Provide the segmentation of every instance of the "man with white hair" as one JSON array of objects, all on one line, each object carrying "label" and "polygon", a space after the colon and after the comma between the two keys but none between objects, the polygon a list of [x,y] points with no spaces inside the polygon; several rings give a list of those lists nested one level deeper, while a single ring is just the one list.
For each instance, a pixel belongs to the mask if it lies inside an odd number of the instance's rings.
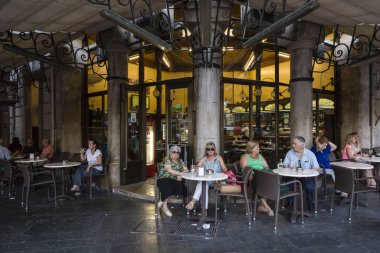
[{"label": "man with white hair", "polygon": [[[292,162],[294,167],[300,167],[304,169],[314,169],[319,171],[319,164],[314,153],[309,150],[305,148],[305,138],[301,136],[295,136],[292,142],[293,149],[289,150],[287,153],[283,163],[288,168]],[[302,186],[306,193],[306,198],[308,205],[308,209],[313,209],[313,196],[315,188],[314,178],[302,178],[300,179]]]},{"label": "man with white hair", "polygon": [[0,138],[0,159],[5,160],[9,160],[11,159],[11,155],[10,151],[7,147],[3,146],[4,144],[4,140]]}]

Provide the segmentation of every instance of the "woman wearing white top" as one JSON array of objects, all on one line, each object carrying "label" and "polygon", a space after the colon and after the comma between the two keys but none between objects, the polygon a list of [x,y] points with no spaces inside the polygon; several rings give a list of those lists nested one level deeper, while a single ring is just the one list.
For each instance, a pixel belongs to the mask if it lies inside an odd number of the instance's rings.
[{"label": "woman wearing white top", "polygon": [[87,165],[81,165],[76,169],[74,177],[74,184],[72,188],[71,189],[72,192],[76,192],[75,195],[80,195],[80,191],[83,190],[82,183],[84,176],[88,175],[90,173],[90,169],[92,174],[99,174],[101,173],[103,169],[102,164],[102,154],[100,150],[96,148],[97,146],[97,142],[93,139],[89,138],[88,143],[88,148],[87,150],[83,149],[81,149],[80,154],[81,160],[83,163],[86,159],[87,161]]}]

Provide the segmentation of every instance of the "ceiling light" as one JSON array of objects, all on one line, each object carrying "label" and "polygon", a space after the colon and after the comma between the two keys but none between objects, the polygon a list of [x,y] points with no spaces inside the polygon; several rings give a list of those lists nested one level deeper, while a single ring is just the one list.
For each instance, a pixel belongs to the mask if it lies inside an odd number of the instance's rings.
[{"label": "ceiling light", "polygon": [[228,51],[234,51],[234,47],[223,47],[223,52]]},{"label": "ceiling light", "polygon": [[234,30],[230,28],[227,28],[224,32],[225,35],[231,37],[235,36],[233,34]]},{"label": "ceiling light", "polygon": [[167,54],[163,54],[163,55],[162,59],[164,64],[165,64],[167,68],[171,70],[171,65],[169,60],[167,56],[165,55]]},{"label": "ceiling light", "polygon": [[255,58],[255,56],[254,52],[252,52],[249,57],[246,63],[243,68],[243,69],[245,72],[248,71],[253,62]]},{"label": "ceiling light", "polygon": [[183,28],[185,29],[182,29],[181,33],[183,34],[181,36],[182,38],[186,37],[186,34],[188,38],[191,34],[191,33],[187,28]]},{"label": "ceiling light", "polygon": [[244,48],[251,48],[255,46],[261,41],[266,38],[268,38],[275,34],[279,32],[287,26],[293,23],[294,23],[301,18],[307,15],[315,10],[319,8],[320,4],[315,0],[311,0],[299,8],[293,11],[289,14],[274,23],[248,40],[243,43],[242,46]]},{"label": "ceiling light", "polygon": [[100,17],[101,15],[104,19],[108,20],[124,29],[132,33],[137,37],[147,42],[164,51],[169,51],[173,50],[173,46],[169,44],[160,38],[151,33],[135,24],[126,19],[120,15],[113,11],[108,9],[104,9],[104,10],[100,12]]},{"label": "ceiling light", "polygon": [[288,53],[280,52],[279,51],[278,55],[285,58],[290,58],[290,55]]},{"label": "ceiling light", "polygon": [[136,54],[129,57],[130,62],[131,61],[134,60],[139,59],[139,54]]}]

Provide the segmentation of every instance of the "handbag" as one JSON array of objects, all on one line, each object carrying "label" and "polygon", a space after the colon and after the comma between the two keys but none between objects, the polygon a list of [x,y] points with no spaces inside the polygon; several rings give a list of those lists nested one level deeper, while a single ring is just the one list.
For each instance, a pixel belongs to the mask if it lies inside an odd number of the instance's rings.
[{"label": "handbag", "polygon": [[218,187],[219,192],[222,193],[240,193],[241,191],[241,186],[237,184],[219,184]]}]

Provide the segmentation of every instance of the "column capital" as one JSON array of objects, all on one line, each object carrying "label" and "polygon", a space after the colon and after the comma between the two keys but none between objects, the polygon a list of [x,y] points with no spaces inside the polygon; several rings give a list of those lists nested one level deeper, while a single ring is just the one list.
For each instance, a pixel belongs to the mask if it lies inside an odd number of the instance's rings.
[{"label": "column capital", "polygon": [[292,29],[296,37],[295,41],[289,43],[288,48],[290,51],[302,48],[309,48],[314,49],[315,45],[320,42],[318,42],[320,31],[320,25],[305,21],[301,21],[294,24],[291,29]]}]

